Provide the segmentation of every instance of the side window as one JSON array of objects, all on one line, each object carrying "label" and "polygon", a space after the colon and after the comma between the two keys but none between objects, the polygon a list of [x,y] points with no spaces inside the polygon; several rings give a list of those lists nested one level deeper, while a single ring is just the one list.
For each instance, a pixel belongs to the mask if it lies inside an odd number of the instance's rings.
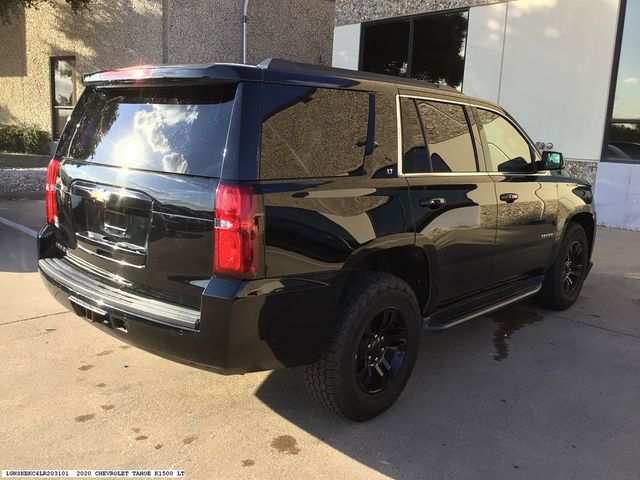
[{"label": "side window", "polygon": [[477,172],[477,164],[467,117],[463,105],[417,100],[418,107],[424,128],[428,147],[428,151],[432,172],[438,173],[455,172],[453,173]]},{"label": "side window", "polygon": [[491,164],[486,167],[491,171],[521,173],[528,173],[532,171],[532,152],[529,144],[516,128],[507,120],[499,114],[478,108],[477,111],[480,123],[481,123],[488,148],[488,157]]},{"label": "side window", "polygon": [[269,179],[327,177],[347,175],[363,166],[368,129],[369,111],[369,94],[364,92],[270,84],[266,84],[264,88],[263,117],[261,151],[261,178]]},{"label": "side window", "polygon": [[417,113],[417,109],[414,100],[406,97],[400,97],[403,144],[403,158],[402,163],[403,169],[403,173],[424,173],[430,171],[428,160],[428,152],[425,143],[421,121]]}]

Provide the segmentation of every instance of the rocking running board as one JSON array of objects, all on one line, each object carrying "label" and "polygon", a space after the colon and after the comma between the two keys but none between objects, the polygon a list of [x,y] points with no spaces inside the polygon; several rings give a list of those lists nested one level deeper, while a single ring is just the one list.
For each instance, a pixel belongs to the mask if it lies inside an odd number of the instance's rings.
[{"label": "rocking running board", "polygon": [[435,325],[429,325],[429,317],[425,318],[423,330],[429,332],[440,332],[454,326],[467,321],[484,315],[503,308],[535,295],[541,289],[542,285],[537,285],[536,287],[523,293],[520,293],[512,297],[490,306],[462,316],[451,321]]}]

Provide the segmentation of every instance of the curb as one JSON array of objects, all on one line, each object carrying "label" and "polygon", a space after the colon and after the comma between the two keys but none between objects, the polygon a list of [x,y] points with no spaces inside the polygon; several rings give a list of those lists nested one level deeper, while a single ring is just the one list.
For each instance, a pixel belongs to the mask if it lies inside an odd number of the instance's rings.
[{"label": "curb", "polygon": [[46,168],[37,167],[39,168],[0,168],[0,199],[15,199],[22,198],[26,199],[39,198],[43,198],[44,194],[46,174]]},{"label": "curb", "polygon": [[27,191],[25,192],[16,192],[0,193],[0,201],[23,200],[45,200],[45,191]]},{"label": "curb", "polygon": [[18,153],[0,153],[0,169],[21,168],[46,168],[52,156],[48,155],[18,154]]}]

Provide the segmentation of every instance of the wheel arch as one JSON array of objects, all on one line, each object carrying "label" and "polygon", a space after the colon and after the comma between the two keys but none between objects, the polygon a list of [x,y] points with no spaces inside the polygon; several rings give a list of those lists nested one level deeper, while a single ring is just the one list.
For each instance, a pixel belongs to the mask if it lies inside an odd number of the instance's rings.
[{"label": "wheel arch", "polygon": [[373,250],[358,258],[351,266],[351,271],[347,283],[355,272],[366,271],[377,271],[389,273],[402,279],[410,285],[416,296],[421,312],[425,312],[431,304],[434,292],[434,284],[433,280],[434,264],[430,259],[426,251],[414,245],[407,245]]},{"label": "wheel arch", "polygon": [[566,231],[567,227],[569,223],[576,223],[582,226],[587,236],[589,247],[589,259],[593,251],[594,244],[595,240],[595,221],[594,217],[592,213],[583,211],[574,214],[567,218],[563,230],[563,238]]}]

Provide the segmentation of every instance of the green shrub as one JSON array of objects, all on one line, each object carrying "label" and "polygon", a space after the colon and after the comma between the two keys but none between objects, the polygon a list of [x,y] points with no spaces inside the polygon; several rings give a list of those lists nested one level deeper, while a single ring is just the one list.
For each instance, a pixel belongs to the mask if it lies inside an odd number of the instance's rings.
[{"label": "green shrub", "polygon": [[0,125],[0,151],[19,152],[24,151],[24,145],[21,126],[13,125]]},{"label": "green shrub", "polygon": [[25,152],[37,154],[44,154],[48,153],[48,144],[50,140],[50,137],[48,132],[35,128],[26,128],[23,133]]},{"label": "green shrub", "polygon": [[50,137],[48,132],[32,127],[24,127],[16,125],[0,125],[0,151],[15,153],[48,154],[47,148]]}]

